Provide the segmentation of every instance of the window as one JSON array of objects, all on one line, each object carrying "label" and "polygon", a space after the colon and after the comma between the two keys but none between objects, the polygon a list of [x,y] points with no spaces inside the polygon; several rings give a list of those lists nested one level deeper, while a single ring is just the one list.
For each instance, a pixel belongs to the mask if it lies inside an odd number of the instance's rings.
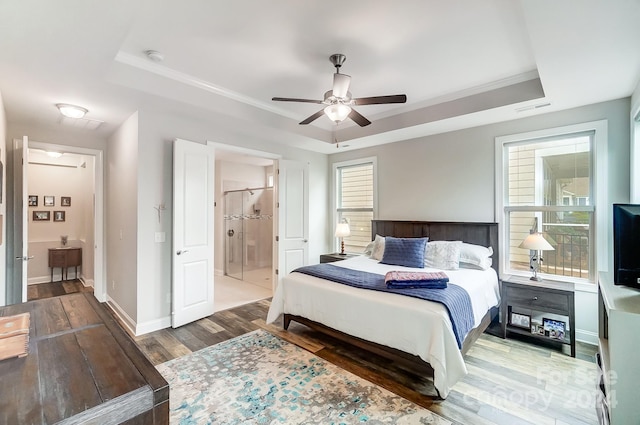
[{"label": "window", "polygon": [[542,252],[540,272],[544,278],[577,282],[594,282],[596,273],[596,205],[592,200],[601,199],[596,196],[596,148],[597,134],[603,130],[588,124],[567,128],[496,138],[497,151],[503,166],[498,168],[499,195],[498,216],[500,220],[503,245],[503,271],[508,274],[530,274],[529,266],[530,252],[518,247],[529,233],[540,231],[555,250]]},{"label": "window", "polygon": [[[376,203],[376,158],[366,158],[364,159],[337,163],[333,164],[335,183],[335,224],[346,220],[349,225],[351,234],[344,238],[345,252],[361,253],[371,240],[371,220],[375,217]],[[336,247],[339,242],[336,239]]]}]

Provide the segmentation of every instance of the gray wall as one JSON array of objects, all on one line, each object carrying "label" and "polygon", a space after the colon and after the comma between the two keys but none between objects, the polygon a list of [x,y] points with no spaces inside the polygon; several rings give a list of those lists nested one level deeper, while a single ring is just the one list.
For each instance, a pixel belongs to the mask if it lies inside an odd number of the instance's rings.
[{"label": "gray wall", "polygon": [[[209,141],[247,148],[279,155],[284,159],[308,162],[310,181],[310,260],[316,263],[319,255],[328,249],[327,227],[328,223],[328,156],[282,145],[273,140],[258,139],[244,134],[223,134],[215,124],[215,116],[207,120],[156,110],[152,108],[144,108],[139,110],[138,156],[137,231],[137,298],[136,320],[139,333],[165,325],[170,318],[171,308],[170,298],[171,290],[171,250],[172,150],[173,140],[178,138],[204,144]],[[154,206],[165,202],[166,208],[159,223]],[[155,243],[154,232],[166,232],[166,243]],[[109,257],[108,268],[114,267]]]},{"label": "gray wall", "polygon": [[[605,119],[608,120],[608,180],[606,188],[608,195],[608,205],[599,207],[609,208],[613,202],[629,202],[630,176],[629,158],[630,146],[629,116],[630,99],[626,98],[564,111],[504,122],[416,139],[331,155],[329,167],[335,162],[372,156],[376,156],[378,163],[378,219],[444,220],[492,222],[498,219],[495,215],[495,137]],[[580,339],[593,342],[597,334],[596,287],[576,291],[576,321]],[[598,252],[599,256],[607,256],[611,266],[613,255],[609,252]],[[608,234],[611,240],[611,217],[609,217]]]}]

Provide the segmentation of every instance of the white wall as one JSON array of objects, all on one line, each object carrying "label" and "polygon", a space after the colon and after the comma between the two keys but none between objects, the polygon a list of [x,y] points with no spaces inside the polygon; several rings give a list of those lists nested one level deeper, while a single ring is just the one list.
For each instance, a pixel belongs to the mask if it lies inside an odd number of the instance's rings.
[{"label": "white wall", "polygon": [[107,151],[106,188],[106,233],[107,253],[106,286],[107,298],[130,326],[136,321],[138,313],[137,303],[138,267],[137,263],[138,255],[138,216],[138,158],[138,113],[134,113],[109,139],[109,147]]},{"label": "white wall", "polygon": [[0,193],[2,193],[2,199],[0,202],[0,306],[6,305],[6,281],[7,277],[6,270],[6,252],[7,240],[6,235],[7,227],[6,200],[7,194],[6,161],[7,157],[6,140],[7,127],[5,111],[1,91],[0,94],[0,161],[3,165],[0,175]]},{"label": "white wall", "polygon": [[[285,159],[309,162],[310,181],[310,222],[316,224],[310,228],[310,257],[312,262],[317,262],[319,255],[328,249],[328,199],[327,195],[328,169],[327,156],[281,145],[276,141],[253,138],[244,134],[222,134],[214,120],[225,118],[214,116],[204,119],[184,116],[177,112],[173,114],[149,108],[139,109],[138,161],[137,232],[137,298],[136,333],[142,333],[168,326],[171,312],[171,251],[172,149],[174,139],[178,138],[205,144],[210,141],[281,155]],[[159,222],[154,206],[165,202],[166,208]],[[166,232],[166,243],[155,243],[155,232]],[[109,268],[113,267],[110,257]],[[243,131],[240,125],[236,131]]]},{"label": "white wall", "polygon": [[[630,98],[617,100],[573,109],[416,139],[347,152],[332,154],[329,159],[330,163],[372,156],[376,156],[378,163],[378,219],[441,220],[491,222],[495,221],[495,137],[604,119],[608,119],[608,204],[601,207],[610,208],[613,202],[629,202],[630,173],[629,164],[629,120]],[[592,341],[597,334],[597,299],[594,285],[591,291],[576,294],[576,323],[580,339]],[[599,251],[598,255],[606,255],[612,264],[611,253]],[[608,234],[611,239],[611,216],[608,225]]]}]

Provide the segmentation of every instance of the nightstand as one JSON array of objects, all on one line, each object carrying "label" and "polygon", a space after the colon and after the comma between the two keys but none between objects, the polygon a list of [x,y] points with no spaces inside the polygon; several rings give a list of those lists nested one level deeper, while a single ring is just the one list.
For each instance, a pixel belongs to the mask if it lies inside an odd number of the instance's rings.
[{"label": "nightstand", "polygon": [[320,255],[320,263],[329,263],[344,260],[348,258],[351,258],[355,256],[354,254],[348,254],[342,255],[338,253],[331,253],[329,254],[324,254]]},{"label": "nightstand", "polygon": [[510,333],[525,335],[541,341],[560,343],[570,345],[571,356],[575,358],[575,308],[574,293],[570,284],[562,284],[543,280],[539,282],[529,280],[523,277],[512,276],[502,280],[501,318],[503,337]]}]

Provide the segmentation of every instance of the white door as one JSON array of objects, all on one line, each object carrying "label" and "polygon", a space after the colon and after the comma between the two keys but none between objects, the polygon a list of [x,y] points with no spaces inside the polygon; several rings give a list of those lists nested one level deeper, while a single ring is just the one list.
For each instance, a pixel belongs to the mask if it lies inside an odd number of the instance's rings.
[{"label": "white door", "polygon": [[201,144],[178,139],[174,141],[173,164],[173,236],[172,327],[178,327],[210,315],[214,312],[214,148]]},{"label": "white door", "polygon": [[25,136],[21,139],[14,139],[14,215],[15,219],[14,234],[14,251],[15,255],[14,274],[14,289],[20,284],[21,290],[21,298],[22,302],[27,302],[28,263],[28,207],[27,184],[28,148],[28,137]]},{"label": "white door", "polygon": [[309,199],[308,164],[289,160],[278,160],[278,234],[277,242],[278,248],[278,280],[296,268],[308,264],[309,260],[308,238],[309,232]]}]

